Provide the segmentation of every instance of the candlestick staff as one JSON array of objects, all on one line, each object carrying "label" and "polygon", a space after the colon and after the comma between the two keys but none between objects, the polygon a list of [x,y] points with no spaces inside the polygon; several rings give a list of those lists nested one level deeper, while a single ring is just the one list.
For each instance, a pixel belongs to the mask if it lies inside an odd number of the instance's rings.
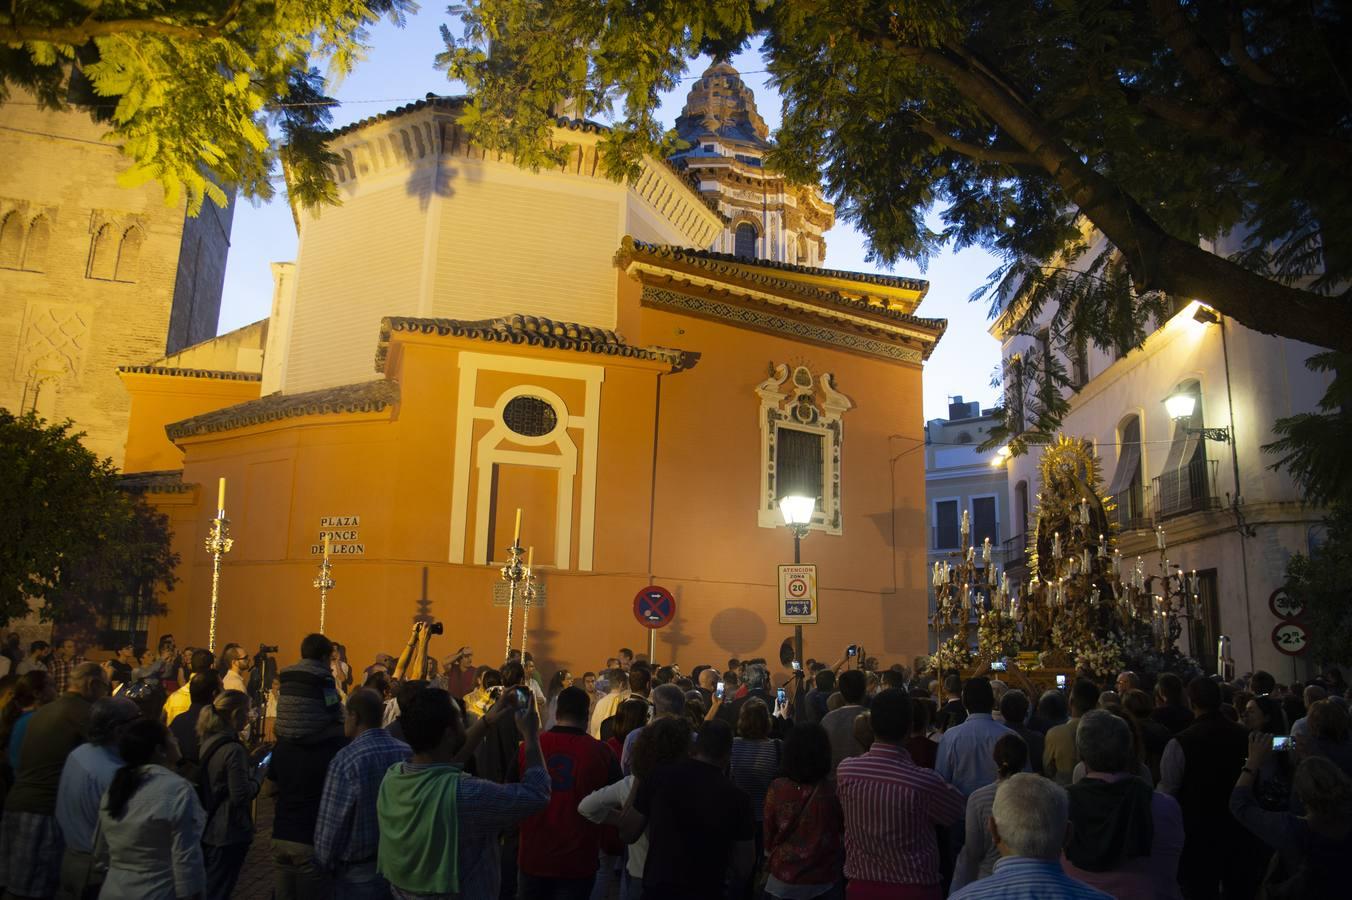
[{"label": "candlestick staff", "polygon": [[326,534],[324,538],[322,559],[318,576],[313,580],[313,586],[320,591],[320,614],[319,631],[322,635],[325,630],[327,593],[335,587],[336,583],[331,575],[330,548],[330,537]]},{"label": "candlestick staff", "polygon": [[522,563],[522,555],[523,549],[520,544],[521,518],[521,509],[517,508],[516,513],[513,542],[507,550],[509,556],[508,561],[501,569],[501,577],[508,585],[507,624],[504,659],[509,658],[511,653],[514,621],[514,612],[516,595],[522,581],[526,576],[527,569]]},{"label": "candlestick staff", "polygon": [[531,603],[536,595],[536,582],[533,576],[533,545],[527,551],[527,560],[524,573],[523,596],[523,611],[521,645],[521,661],[524,666],[528,635],[528,622]]},{"label": "candlestick staff", "polygon": [[218,502],[216,516],[212,519],[208,535],[205,541],[205,548],[213,559],[213,563],[209,627],[209,642],[208,649],[214,652],[219,598],[219,585],[223,555],[232,549],[233,540],[230,536],[229,521],[225,514],[225,498],[226,478],[220,477],[218,484]]}]

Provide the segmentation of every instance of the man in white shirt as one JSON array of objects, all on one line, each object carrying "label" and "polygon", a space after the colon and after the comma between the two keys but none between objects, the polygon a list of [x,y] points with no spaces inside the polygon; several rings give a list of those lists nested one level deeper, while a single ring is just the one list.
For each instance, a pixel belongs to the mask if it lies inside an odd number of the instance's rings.
[{"label": "man in white shirt", "polygon": [[241,647],[236,646],[229,650],[228,669],[222,679],[223,689],[227,691],[238,691],[247,694],[247,675],[251,667],[252,660]]},{"label": "man in white shirt", "polygon": [[615,669],[609,673],[609,693],[597,701],[592,714],[589,731],[592,737],[600,739],[601,724],[607,719],[616,715],[620,704],[630,696],[628,673],[622,669]]}]

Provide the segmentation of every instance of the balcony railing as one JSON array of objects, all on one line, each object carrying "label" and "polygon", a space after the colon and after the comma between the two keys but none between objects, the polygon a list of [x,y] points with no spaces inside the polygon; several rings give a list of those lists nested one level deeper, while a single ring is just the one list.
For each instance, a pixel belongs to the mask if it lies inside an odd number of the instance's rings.
[{"label": "balcony railing", "polygon": [[1119,527],[1119,532],[1146,529],[1151,527],[1149,511],[1150,488],[1141,489],[1139,486],[1134,490],[1130,488],[1113,496],[1116,507],[1111,515],[1113,519]]},{"label": "balcony railing", "polygon": [[1026,550],[1031,536],[1025,533],[1014,536],[1004,541],[1001,548],[1001,562],[1006,569],[1016,567],[1026,563]]},{"label": "balcony railing", "polygon": [[1154,511],[1156,519],[1164,519],[1193,512],[1220,508],[1219,498],[1216,494],[1216,481],[1217,461],[1199,458],[1188,465],[1173,472],[1167,472],[1153,480],[1152,495],[1154,503]]}]

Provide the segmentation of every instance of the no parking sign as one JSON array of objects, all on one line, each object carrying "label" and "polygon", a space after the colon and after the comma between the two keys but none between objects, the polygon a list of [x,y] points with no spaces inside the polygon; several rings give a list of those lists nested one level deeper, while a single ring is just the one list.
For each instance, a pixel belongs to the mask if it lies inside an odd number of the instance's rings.
[{"label": "no parking sign", "polygon": [[779,577],[779,623],[784,624],[816,624],[818,620],[816,567],[812,565],[782,565],[778,567]]}]

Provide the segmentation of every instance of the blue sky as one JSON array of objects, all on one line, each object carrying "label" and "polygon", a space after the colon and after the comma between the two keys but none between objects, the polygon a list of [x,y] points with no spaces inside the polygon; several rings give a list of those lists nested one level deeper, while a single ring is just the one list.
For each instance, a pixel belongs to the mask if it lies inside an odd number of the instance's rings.
[{"label": "blue sky", "polygon": [[[988,405],[995,401],[989,379],[1000,358],[998,344],[988,333],[984,304],[967,302],[969,296],[995,266],[995,259],[979,249],[969,249],[960,253],[946,252],[932,259],[926,272],[910,262],[898,265],[895,273],[928,279],[931,287],[918,312],[924,316],[948,318],[950,327],[924,370],[924,409],[926,418],[945,417],[949,395],[960,394]],[[452,22],[441,5],[428,5],[401,29],[384,22],[371,31],[371,52],[355,71],[330,91],[343,105],[334,111],[334,125],[343,125],[433,93],[458,93],[462,91],[432,66],[435,55],[443,48],[437,26],[445,22],[458,32],[459,22]],[[256,207],[242,201],[235,213],[219,329],[222,333],[265,317],[269,311],[272,289],[269,262],[295,259],[297,239],[287,204],[280,200]],[[868,272],[887,271],[866,261],[866,240],[849,223],[839,222],[827,235],[827,267]],[[780,122],[779,97],[765,82],[764,65],[758,53],[750,50],[732,60],[757,96],[759,112],[773,130]],[[699,75],[707,61],[693,63],[687,80],[664,99],[659,113],[670,126],[684,102],[690,80]]]}]

